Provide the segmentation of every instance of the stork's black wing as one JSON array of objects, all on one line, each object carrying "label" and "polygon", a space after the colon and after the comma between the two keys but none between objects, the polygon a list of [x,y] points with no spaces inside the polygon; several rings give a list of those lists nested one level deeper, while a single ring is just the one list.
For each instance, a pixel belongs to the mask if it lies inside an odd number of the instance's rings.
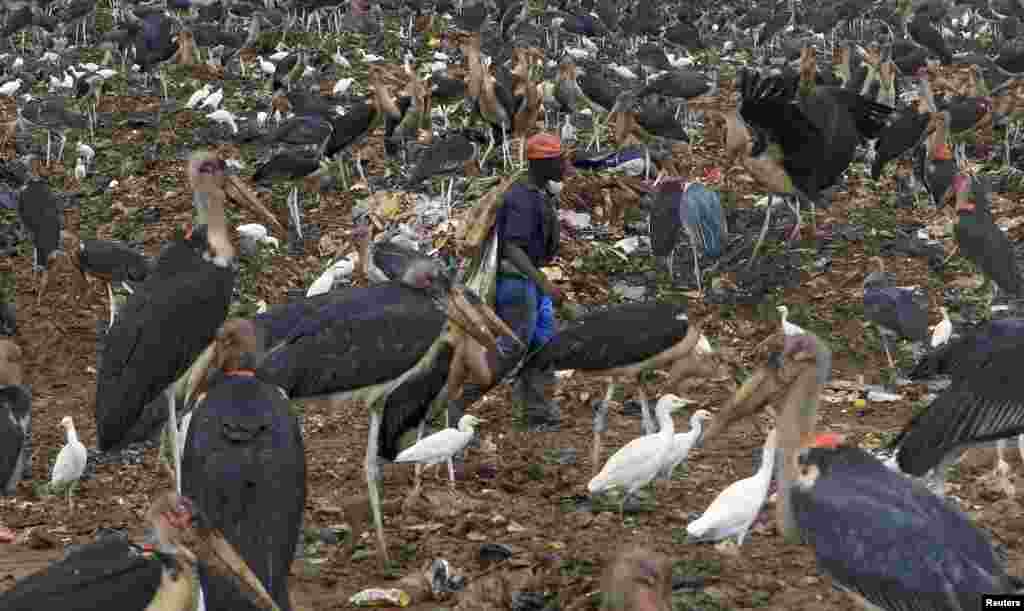
[{"label": "stork's black wing", "polygon": [[88,545],[72,553],[66,558],[18,582],[12,590],[0,594],[0,607],[6,611],[37,611],[48,609],[67,611],[94,611],[100,609],[115,609],[127,611],[142,611],[147,609],[161,581],[162,565],[156,558],[144,556],[138,548],[123,541],[106,541]]},{"label": "stork's black wing", "polygon": [[1015,341],[1020,342],[1024,341],[1024,319],[1001,319],[987,324],[943,345],[924,356],[909,375],[910,379],[921,379],[933,376],[951,374],[955,376],[967,375],[970,362],[983,362],[992,351]]},{"label": "stork's black wing", "polygon": [[619,306],[587,315],[556,334],[545,346],[528,361],[526,366],[535,369],[551,369],[560,370],[575,369],[595,371],[639,363],[669,348],[684,338],[690,326],[685,306],[666,303],[645,303]]},{"label": "stork's black wing", "polygon": [[1020,295],[1024,289],[1020,274],[1016,264],[1014,248],[1008,237],[996,224],[986,210],[969,214],[960,214],[958,221],[954,228],[954,235],[962,253],[978,267],[983,274],[998,285],[1000,289],[1015,296]]},{"label": "stork's black wing", "polygon": [[24,442],[24,432],[14,416],[13,411],[9,405],[0,404],[0,495],[13,493],[18,481],[11,481],[20,458]]},{"label": "stork's black wing", "polygon": [[293,398],[313,396],[352,390],[392,380],[414,365],[438,336],[445,322],[445,316],[428,296],[420,291],[397,285],[387,285],[372,292],[363,293],[361,300],[348,300],[327,305],[319,311],[314,319],[303,321],[298,328],[293,330],[285,343],[268,354],[258,373],[261,378],[282,388]]},{"label": "stork's black wing", "polygon": [[910,111],[905,111],[895,118],[892,123],[879,133],[876,148],[876,157],[872,164],[871,172],[872,178],[877,180],[887,163],[899,157],[923,141],[929,119],[929,115]]},{"label": "stork's black wing", "polygon": [[97,430],[100,449],[104,451],[144,438],[136,435],[133,429],[145,406],[185,372],[194,360],[208,345],[226,318],[232,297],[234,274],[232,270],[204,262],[202,266],[191,272],[184,272],[158,285],[147,283],[147,290],[132,295],[109,331],[104,344],[98,375],[96,399]]},{"label": "stork's black wing", "polygon": [[990,352],[968,355],[962,366],[966,369],[966,373],[958,375],[953,384],[939,395],[927,408],[911,420],[894,443],[899,445],[898,462],[904,472],[919,476],[938,464],[948,453],[966,445],[1012,437],[1024,432],[1024,379],[1020,374],[1020,364],[1024,358],[1024,343],[1014,340],[997,343]]},{"label": "stork's black wing", "polygon": [[874,458],[857,448],[824,449],[814,448],[801,457],[801,463],[818,467],[818,476],[809,487],[795,485],[791,491],[796,522],[814,548],[819,569],[828,574],[843,588],[856,592],[882,609],[945,610],[979,608],[981,594],[1006,592],[1007,579],[987,539],[957,510],[900,474],[890,471]]},{"label": "stork's black wing", "polygon": [[[227,376],[214,385],[193,415],[182,460],[182,492],[197,503],[199,509],[238,551],[283,611],[290,609],[288,574],[300,531],[306,496],[306,468],[300,427],[279,389],[250,377]],[[210,577],[205,591],[207,609],[232,609],[245,601],[230,582]]]}]

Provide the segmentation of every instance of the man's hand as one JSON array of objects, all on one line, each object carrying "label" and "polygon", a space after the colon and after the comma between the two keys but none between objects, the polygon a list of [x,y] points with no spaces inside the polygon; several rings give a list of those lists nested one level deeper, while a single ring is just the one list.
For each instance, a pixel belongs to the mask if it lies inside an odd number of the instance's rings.
[{"label": "man's hand", "polygon": [[549,280],[545,282],[543,288],[544,292],[549,296],[555,305],[559,305],[564,300],[564,296],[560,288]]}]

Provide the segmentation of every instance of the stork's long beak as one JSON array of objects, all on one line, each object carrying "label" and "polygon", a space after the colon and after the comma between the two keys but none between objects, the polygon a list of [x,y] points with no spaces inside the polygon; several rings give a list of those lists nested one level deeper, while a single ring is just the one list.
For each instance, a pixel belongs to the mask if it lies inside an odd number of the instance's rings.
[{"label": "stork's long beak", "polygon": [[513,337],[518,343],[523,344],[511,328],[488,306],[472,293],[467,292],[461,288],[451,290],[448,303],[448,318],[450,322],[489,350],[496,349],[496,337],[505,335]]},{"label": "stork's long beak", "polygon": [[266,590],[261,582],[238,552],[224,537],[220,531],[207,525],[200,511],[193,515],[193,528],[197,535],[196,547],[197,557],[204,562],[209,570],[234,581],[236,588],[261,609],[272,611],[280,611],[278,606]]},{"label": "stork's long beak", "polygon": [[769,369],[772,365],[765,365],[754,372],[739,389],[727,405],[716,415],[702,437],[702,443],[706,443],[729,428],[733,424],[757,413],[759,409],[767,403],[775,393],[775,384],[771,382],[773,378]]}]

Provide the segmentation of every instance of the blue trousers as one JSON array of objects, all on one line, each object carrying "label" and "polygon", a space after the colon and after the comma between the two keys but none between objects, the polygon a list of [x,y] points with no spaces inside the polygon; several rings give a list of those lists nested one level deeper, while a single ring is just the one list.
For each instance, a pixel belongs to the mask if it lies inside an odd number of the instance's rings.
[{"label": "blue trousers", "polygon": [[[499,276],[497,282],[495,311],[510,327],[529,349],[533,350],[542,346],[553,337],[555,330],[554,310],[552,300],[541,292],[538,286],[530,279],[508,276]],[[501,346],[503,353],[507,346]]]}]

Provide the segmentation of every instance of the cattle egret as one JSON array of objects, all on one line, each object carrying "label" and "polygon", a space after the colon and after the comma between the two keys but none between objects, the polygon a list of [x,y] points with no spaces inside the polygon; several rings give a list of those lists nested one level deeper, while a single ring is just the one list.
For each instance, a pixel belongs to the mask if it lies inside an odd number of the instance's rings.
[{"label": "cattle egret", "polygon": [[468,445],[474,434],[474,427],[484,421],[472,415],[465,415],[460,418],[457,429],[448,428],[426,437],[397,455],[394,462],[401,463],[411,462],[426,465],[432,465],[447,461],[451,488],[454,492],[455,480],[452,457],[464,449]]},{"label": "cattle egret", "polygon": [[199,106],[200,109],[208,108],[216,111],[223,99],[223,89],[222,87],[208,96]]},{"label": "cattle egret", "polygon": [[208,83],[193,93],[188,100],[185,105],[186,108],[193,109],[201,102],[211,95],[211,90],[210,85]]},{"label": "cattle egret", "polygon": [[774,428],[768,435],[763,448],[761,464],[757,472],[750,477],[734,482],[722,491],[700,517],[687,526],[687,532],[691,538],[701,541],[718,541],[733,536],[737,536],[737,546],[741,546],[750,527],[756,518],[766,498],[773,471],[776,445],[776,433]]},{"label": "cattle egret", "polygon": [[95,156],[95,152],[93,148],[88,145],[84,143],[80,142],[77,147],[78,152],[80,157],[83,158],[85,163],[87,167],[91,165]]},{"label": "cattle egret", "polygon": [[932,348],[936,348],[947,343],[952,335],[952,323],[949,317],[947,307],[940,308],[943,318],[934,328],[931,338],[931,344]]},{"label": "cattle egret", "polygon": [[0,95],[10,96],[12,97],[20,90],[22,83],[22,79],[16,79],[0,86]]},{"label": "cattle egret", "polygon": [[661,477],[667,480],[671,479],[673,473],[676,467],[687,459],[688,454],[701,437],[704,422],[712,420],[712,414],[706,410],[698,410],[690,417],[690,428],[688,432],[674,434],[672,444],[659,473]]},{"label": "cattle egret", "polygon": [[656,415],[660,429],[658,433],[635,439],[611,456],[600,473],[588,482],[588,491],[593,494],[615,487],[625,489],[620,506],[620,518],[623,514],[625,501],[632,493],[649,483],[656,477],[673,445],[674,437],[674,427],[671,413],[686,405],[688,401],[672,394],[666,394],[657,402]]},{"label": "cattle egret", "polygon": [[343,95],[349,90],[351,86],[354,82],[354,78],[342,78],[337,81],[332,91],[333,95],[338,96]]},{"label": "cattle egret", "polygon": [[223,109],[221,109],[206,115],[207,118],[222,124],[227,124],[231,129],[233,134],[237,134],[239,130],[235,121],[236,117],[228,111]]},{"label": "cattle egret", "polygon": [[785,305],[781,305],[776,308],[779,313],[780,312],[782,329],[786,336],[791,336],[802,335],[806,333],[806,331],[798,325],[788,322],[787,318],[788,316],[788,309]]},{"label": "cattle egret", "polygon": [[61,421],[60,425],[65,429],[67,442],[58,455],[52,471],[50,485],[52,489],[59,487],[66,487],[69,507],[73,509],[72,498],[72,490],[84,472],[87,460],[87,452],[85,447],[79,440],[71,416],[65,416]]},{"label": "cattle egret", "polygon": [[258,56],[257,58],[261,71],[268,75],[273,75],[276,71],[276,65],[271,62],[264,60],[262,56]]},{"label": "cattle egret", "polygon": [[349,277],[353,272],[355,268],[355,262],[351,259],[343,256],[334,262],[312,283],[307,292],[306,297],[312,297],[326,293],[331,290],[338,279]]},{"label": "cattle egret", "polygon": [[74,175],[77,180],[83,180],[87,175],[85,163],[83,157],[78,157],[76,165],[74,169]]}]

